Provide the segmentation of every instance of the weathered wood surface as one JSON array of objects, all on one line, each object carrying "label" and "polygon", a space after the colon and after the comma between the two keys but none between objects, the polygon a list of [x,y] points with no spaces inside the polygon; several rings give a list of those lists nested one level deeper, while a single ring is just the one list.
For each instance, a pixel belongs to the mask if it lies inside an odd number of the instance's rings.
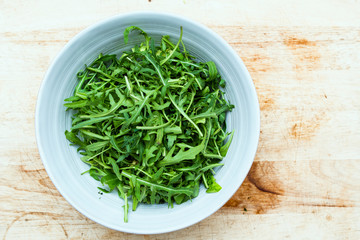
[{"label": "weathered wood surface", "polygon": [[[360,1],[284,1],[190,0],[168,1],[164,0],[132,1],[13,1],[1,0],[0,5],[0,161],[0,236],[4,239],[199,239],[360,239]],[[113,231],[91,221],[76,211],[58,192],[50,180],[41,162],[35,141],[34,116],[37,93],[47,67],[66,42],[81,30],[97,21],[116,14],[135,10],[154,10],[180,14],[201,22],[220,34],[237,51],[252,75],[258,94],[261,107],[261,133],[258,151],[252,168],[244,183],[228,203],[216,213],[198,224],[182,230],[162,235],[134,235]]]}]

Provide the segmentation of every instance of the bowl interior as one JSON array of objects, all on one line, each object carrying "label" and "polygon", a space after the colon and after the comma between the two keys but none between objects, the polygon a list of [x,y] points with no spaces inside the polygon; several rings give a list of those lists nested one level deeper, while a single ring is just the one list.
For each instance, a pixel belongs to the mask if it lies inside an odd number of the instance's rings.
[{"label": "bowl interior", "polygon": [[[62,195],[78,210],[91,219],[103,225],[121,231],[135,233],[159,233],[171,231],[183,228],[198,222],[216,211],[229,199],[240,186],[248,172],[253,161],[257,146],[259,134],[259,107],[255,90],[251,79],[244,65],[228,44],[217,35],[205,27],[189,20],[171,15],[156,13],[143,12],[121,15],[108,19],[83,31],[67,44],[52,64],[47,73],[40,89],[37,106],[36,117],[36,133],[40,154],[48,174]],[[233,141],[227,155],[223,161],[225,165],[217,170],[216,179],[223,189],[218,193],[206,195],[204,187],[201,188],[199,196],[193,200],[169,209],[167,204],[159,205],[146,205],[140,204],[135,212],[129,212],[129,223],[123,223],[123,200],[119,198],[116,192],[109,194],[99,195],[97,187],[102,185],[87,174],[79,175],[90,167],[80,160],[75,147],[70,147],[64,135],[65,130],[71,128],[71,112],[65,112],[64,99],[72,95],[77,82],[76,73],[94,60],[99,53],[108,54],[121,54],[124,50],[128,50],[136,44],[142,42],[143,38],[135,33],[130,34],[129,43],[125,45],[123,39],[123,32],[125,28],[134,24],[141,28],[157,41],[164,35],[169,35],[174,42],[178,39],[181,25],[184,29],[183,40],[188,51],[202,61],[214,61],[221,75],[227,82],[225,90],[227,99],[236,107],[227,117],[228,131],[235,130]]]}]

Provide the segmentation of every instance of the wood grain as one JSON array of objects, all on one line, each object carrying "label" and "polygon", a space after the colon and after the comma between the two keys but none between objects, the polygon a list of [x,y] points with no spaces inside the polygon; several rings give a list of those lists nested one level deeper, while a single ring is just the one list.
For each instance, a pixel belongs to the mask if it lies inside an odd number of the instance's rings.
[{"label": "wood grain", "polygon": [[[0,1],[0,123],[0,236],[4,239],[241,239],[360,239],[360,234],[360,23],[360,1],[354,1],[267,1],[205,0],[83,1],[19,1]],[[46,70],[51,61],[65,44],[81,30],[97,21],[116,14],[134,10],[159,10],[183,15],[203,23],[223,37],[237,52],[249,70],[257,90],[261,109],[261,132],[258,150],[254,163],[245,181],[232,198],[218,212],[201,222],[183,230],[161,235],[134,235],[113,231],[91,221],[76,211],[59,193],[49,178],[40,159],[35,140],[34,117],[37,93]]]}]

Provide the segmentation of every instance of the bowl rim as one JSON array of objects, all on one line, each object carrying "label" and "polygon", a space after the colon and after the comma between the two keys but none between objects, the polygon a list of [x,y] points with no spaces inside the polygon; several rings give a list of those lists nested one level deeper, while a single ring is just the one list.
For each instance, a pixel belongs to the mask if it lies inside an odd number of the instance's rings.
[{"label": "bowl rim", "polygon": [[227,200],[218,204],[219,205],[199,218],[187,221],[181,225],[171,228],[164,227],[162,231],[145,231],[141,229],[137,231],[129,231],[124,227],[114,227],[103,221],[94,215],[88,214],[85,208],[73,201],[53,175],[51,168],[47,162],[39,129],[40,127],[40,108],[43,101],[44,87],[50,74],[67,50],[72,45],[80,38],[98,27],[116,20],[139,15],[156,16],[161,16],[180,20],[182,22],[187,22],[198,28],[200,28],[206,32],[218,41],[231,53],[234,60],[236,60],[245,76],[244,81],[249,81],[251,100],[253,105],[255,118],[254,118],[252,123],[255,127],[253,142],[251,144],[250,155],[252,160],[247,162],[246,167],[246,172],[248,173],[254,161],[259,142],[260,130],[260,108],[257,93],[252,79],[244,63],[235,51],[225,40],[212,30],[203,24],[189,18],[176,14],[158,11],[133,11],[125,13],[119,14],[104,19],[92,24],[79,32],[67,42],[57,54],[55,58],[51,61],[49,66],[41,83],[38,93],[35,111],[35,127],[36,141],[41,160],[49,177],[57,189],[67,202],[79,212],[86,217],[99,224],[111,229],[123,232],[137,234],[158,234],[176,231],[193,225],[203,220],[216,212],[232,197],[242,184],[245,179],[247,174],[242,177],[242,180],[235,184],[236,186]]}]

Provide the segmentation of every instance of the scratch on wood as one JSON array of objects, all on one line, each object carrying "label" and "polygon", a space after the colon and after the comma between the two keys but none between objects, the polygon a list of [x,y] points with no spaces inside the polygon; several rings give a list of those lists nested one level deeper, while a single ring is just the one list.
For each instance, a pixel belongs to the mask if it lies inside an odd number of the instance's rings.
[{"label": "scratch on wood", "polygon": [[21,218],[26,215],[27,215],[27,213],[23,213],[23,214],[17,217],[13,220],[12,220],[8,226],[7,227],[4,234],[3,240],[5,240],[8,232],[11,227],[12,227],[15,222],[16,222]]},{"label": "scratch on wood", "polygon": [[[23,182],[27,184],[29,177],[31,180],[32,185],[26,184],[28,185],[20,185],[12,186],[12,188],[19,191],[34,192],[42,193],[52,195],[54,200],[58,202],[57,197],[61,197],[60,193],[57,190],[44,169],[25,169],[25,165],[20,165],[18,170],[23,178]],[[33,184],[37,182],[36,181],[40,184],[39,185],[35,185]]]},{"label": "scratch on wood", "polygon": [[66,238],[66,239],[70,239],[69,238],[68,234],[63,224],[59,223],[59,224],[64,232],[64,234]]},{"label": "scratch on wood", "polygon": [[319,207],[336,208],[350,208],[354,207],[354,204],[349,204],[351,203],[347,204],[326,204],[328,203],[321,204],[313,203],[315,204],[309,203],[303,203],[302,205],[304,206]]},{"label": "scratch on wood", "polygon": [[62,215],[48,212],[25,212],[18,216],[13,220],[10,223],[7,227],[4,234],[3,240],[5,240],[9,230],[13,225],[23,217],[28,215],[45,216],[50,216],[54,218]]},{"label": "scratch on wood", "polygon": [[[55,186],[53,184],[47,174],[44,168],[40,169],[34,169],[28,170],[30,169],[25,169],[25,167],[24,165],[20,165],[20,172],[26,173],[29,177],[38,179],[38,181],[40,185],[44,186],[44,187],[56,190]],[[41,178],[39,179],[37,178]]]}]

